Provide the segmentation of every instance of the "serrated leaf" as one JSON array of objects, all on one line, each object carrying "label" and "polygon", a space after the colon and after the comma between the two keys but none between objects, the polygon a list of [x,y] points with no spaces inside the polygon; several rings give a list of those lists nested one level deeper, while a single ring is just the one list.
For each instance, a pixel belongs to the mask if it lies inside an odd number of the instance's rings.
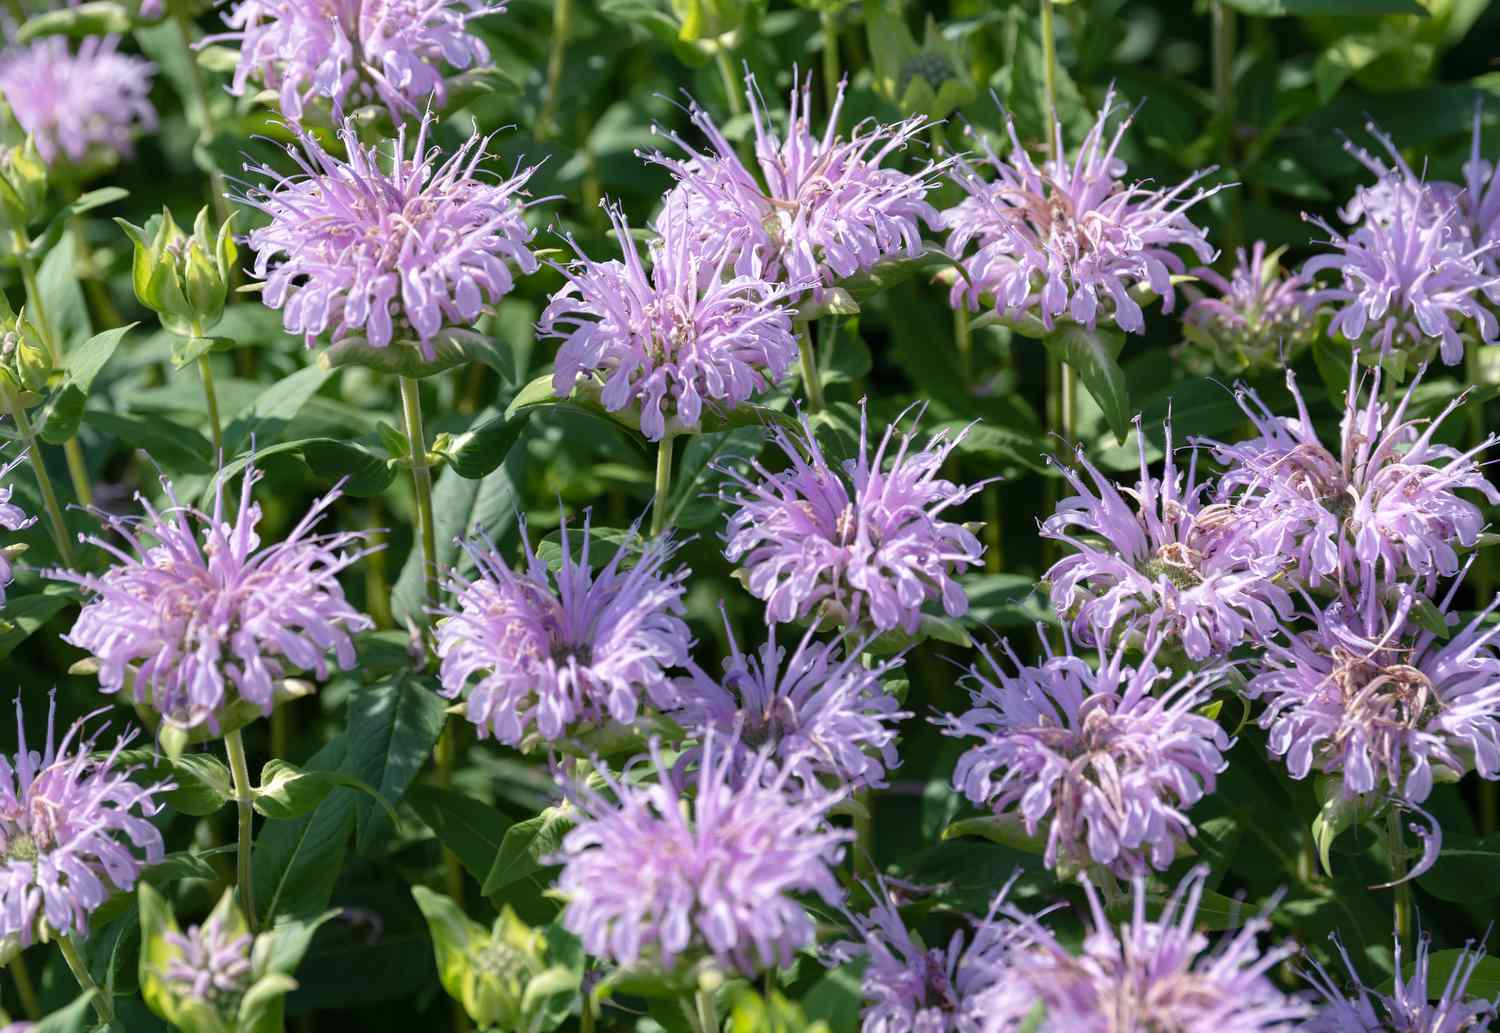
[{"label": "serrated leaf", "polygon": [[483,894],[492,897],[507,886],[544,868],[543,858],[555,852],[560,846],[562,838],[573,825],[570,808],[552,806],[533,818],[515,824],[506,830],[501,849],[483,883]]},{"label": "serrated leaf", "polygon": [[1131,428],[1131,416],[1128,387],[1124,373],[1117,360],[1124,344],[1124,333],[1103,326],[1090,329],[1075,323],[1063,323],[1042,341],[1050,355],[1072,367],[1096,402],[1120,444],[1124,444]]},{"label": "serrated leaf", "polygon": [[[350,696],[347,733],[349,748],[339,769],[360,779],[387,804],[386,811],[400,800],[435,747],[446,716],[446,703],[435,691],[436,686],[414,672],[400,672],[372,686],[359,686]],[[355,801],[356,846],[362,853],[372,846],[386,819],[375,811],[376,802],[365,795]]]}]

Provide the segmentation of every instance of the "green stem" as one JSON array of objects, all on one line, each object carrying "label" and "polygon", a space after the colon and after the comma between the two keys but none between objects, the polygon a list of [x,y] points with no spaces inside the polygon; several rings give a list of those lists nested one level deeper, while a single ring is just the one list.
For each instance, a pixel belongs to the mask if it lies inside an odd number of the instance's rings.
[{"label": "green stem", "polygon": [[[198,119],[199,143],[205,147],[216,137],[217,129],[196,54],[193,48],[188,18],[180,13],[174,19],[189,71],[189,77]],[[211,201],[220,226],[230,218],[227,195],[227,188],[221,172],[215,164],[211,164],[209,171],[212,194]]]},{"label": "green stem", "polygon": [[551,46],[547,70],[547,80],[545,101],[538,120],[537,135],[538,140],[546,140],[557,128],[554,124],[560,102],[561,80],[565,64],[566,50],[571,27],[571,14],[572,0],[554,0]]},{"label": "green stem", "polygon": [[[1227,168],[1234,168],[1236,161],[1235,116],[1236,102],[1233,74],[1233,65],[1236,46],[1236,25],[1234,13],[1223,0],[1211,0],[1213,83],[1216,107],[1216,117],[1220,126],[1220,161]],[[1239,245],[1242,238],[1243,208],[1243,191],[1235,191],[1231,200],[1231,215],[1227,245],[1231,249]]]},{"label": "green stem", "polygon": [[75,979],[84,991],[93,993],[93,1005],[102,1023],[109,1025],[113,1020],[113,1003],[103,989],[99,987],[89,972],[76,940],[71,934],[63,934],[57,941],[66,962]]},{"label": "green stem", "polygon": [[250,931],[254,933],[258,926],[253,893],[252,849],[253,839],[253,795],[241,732],[237,729],[225,735],[224,742],[230,766],[238,814],[237,855],[237,881],[240,904]]},{"label": "green stem", "polygon": [[968,390],[973,388],[973,376],[972,335],[970,325],[970,315],[966,302],[954,309],[954,331],[959,360],[960,371],[963,381],[963,387]]},{"label": "green stem", "polygon": [[695,994],[696,1026],[699,1033],[719,1033],[717,1010],[714,993],[700,988]]},{"label": "green stem", "polygon": [[72,568],[76,566],[72,546],[58,500],[41,454],[40,443],[37,439],[24,407],[7,384],[0,380],[0,397],[13,421],[27,451],[40,491],[54,542],[66,567]]},{"label": "green stem", "polygon": [[[222,424],[209,356],[205,353],[199,356],[197,362],[205,397],[214,452],[218,462],[223,463]],[[195,320],[191,329],[195,338],[202,338],[204,334],[200,324]]]},{"label": "green stem", "polygon": [[841,74],[839,48],[839,34],[837,24],[837,13],[826,5],[820,12],[821,29],[823,40],[821,53],[827,105],[831,111],[840,84]]},{"label": "green stem", "polygon": [[1060,429],[1063,437],[1070,447],[1076,444],[1075,432],[1076,426],[1077,382],[1076,372],[1070,364],[1061,362],[1060,407],[1061,424]]},{"label": "green stem", "polygon": [[[48,319],[35,264],[29,254],[32,242],[24,229],[14,229],[12,233],[12,241],[21,273],[29,310],[28,317],[40,334],[52,365],[56,369],[61,369],[63,361],[63,349]],[[81,450],[75,437],[64,443],[64,452],[76,498],[84,506],[91,505],[93,500],[87,469]]]},{"label": "green stem", "polygon": [[727,101],[732,116],[738,116],[745,113],[745,102],[743,97],[742,88],[737,82],[728,54],[723,48],[716,50],[715,59],[727,97]]},{"label": "green stem", "polygon": [[823,390],[811,338],[810,323],[803,322],[798,324],[798,343],[801,371],[810,412],[815,413],[821,412],[825,406]]},{"label": "green stem", "polygon": [[35,1022],[40,1021],[43,1015],[39,999],[22,953],[17,953],[11,960],[8,967],[24,1012],[28,1020]]},{"label": "green stem", "polygon": [[579,1027],[580,1033],[594,1033],[595,1027],[595,1018],[592,1003],[589,999],[589,995],[585,995],[581,1002],[580,1019]]},{"label": "green stem", "polygon": [[875,866],[873,856],[873,804],[871,795],[868,789],[862,789],[855,795],[855,801],[858,808],[855,813],[853,823],[855,838],[852,848],[854,873],[860,880],[873,881],[875,874]]},{"label": "green stem", "polygon": [[1059,152],[1060,145],[1054,125],[1056,114],[1056,70],[1057,64],[1053,0],[1040,0],[1040,31],[1044,62],[1044,121],[1048,128],[1048,144],[1054,162],[1061,162],[1062,156]]},{"label": "green stem", "polygon": [[1410,884],[1405,881],[1407,873],[1406,856],[1399,807],[1388,806],[1386,822],[1386,845],[1393,871],[1394,892],[1393,917],[1396,940],[1402,947],[1409,947],[1411,942],[1412,900]]},{"label": "green stem", "polygon": [[[424,599],[428,610],[435,609],[439,600],[439,582],[432,495],[433,487],[423,426],[419,384],[417,380],[403,376],[400,381],[404,423],[418,512],[418,528],[424,567]],[[430,614],[425,612],[420,622],[425,626],[430,619]]]},{"label": "green stem", "polygon": [[651,529],[652,538],[658,537],[667,527],[668,498],[671,486],[674,453],[675,437],[671,432],[666,432],[658,444],[655,481],[655,492],[652,510]]}]

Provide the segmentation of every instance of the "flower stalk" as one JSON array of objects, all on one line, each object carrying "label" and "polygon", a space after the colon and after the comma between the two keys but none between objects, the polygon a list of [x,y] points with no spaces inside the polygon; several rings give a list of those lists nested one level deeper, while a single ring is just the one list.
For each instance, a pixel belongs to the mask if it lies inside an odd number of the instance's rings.
[{"label": "flower stalk", "polygon": [[[404,425],[417,506],[419,538],[424,570],[424,594],[425,610],[431,610],[437,606],[439,598],[439,582],[432,494],[433,486],[423,425],[419,381],[403,376],[400,381]],[[419,622],[425,626],[431,617],[425,612]]]},{"label": "flower stalk", "polygon": [[821,412],[826,406],[809,323],[799,322],[797,328],[797,340],[801,372],[810,412],[815,414]]},{"label": "flower stalk", "polygon": [[77,565],[60,505],[42,456],[39,442],[24,407],[9,385],[0,380],[0,397],[6,411],[11,417],[26,449],[36,478],[47,516],[52,537],[65,566],[71,568]]},{"label": "flower stalk", "polygon": [[257,917],[254,904],[252,858],[253,834],[253,789],[250,780],[241,731],[237,729],[225,735],[224,741],[230,767],[238,815],[237,848],[237,881],[241,908],[252,934],[257,930]]},{"label": "flower stalk", "polygon": [[668,497],[670,493],[674,455],[675,435],[670,432],[664,434],[658,444],[656,467],[654,497],[651,522],[651,538],[659,537],[667,528]]},{"label": "flower stalk", "polygon": [[114,1021],[113,1007],[111,999],[93,978],[89,971],[77,941],[72,934],[63,934],[58,938],[57,943],[70,970],[82,990],[92,993],[92,1004],[101,1022],[107,1026]]}]

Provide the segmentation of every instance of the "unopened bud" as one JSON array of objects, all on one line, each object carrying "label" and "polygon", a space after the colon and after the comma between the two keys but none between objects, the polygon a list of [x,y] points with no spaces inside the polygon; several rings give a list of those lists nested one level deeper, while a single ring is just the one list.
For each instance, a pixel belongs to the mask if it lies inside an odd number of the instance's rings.
[{"label": "unopened bud", "polygon": [[227,221],[216,233],[211,232],[206,207],[197,216],[191,237],[176,225],[168,209],[139,228],[123,220],[116,220],[134,244],[132,282],[138,301],[158,314],[165,328],[183,337],[201,336],[221,319],[227,297],[231,273],[237,254]]}]

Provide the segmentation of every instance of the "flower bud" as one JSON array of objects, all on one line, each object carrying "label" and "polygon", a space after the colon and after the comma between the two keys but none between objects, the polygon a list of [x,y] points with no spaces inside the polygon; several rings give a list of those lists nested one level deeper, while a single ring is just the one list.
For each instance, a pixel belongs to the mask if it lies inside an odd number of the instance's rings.
[{"label": "flower bud", "polygon": [[24,395],[35,395],[44,391],[53,371],[50,354],[37,329],[26,317],[24,309],[19,315],[10,311],[8,304],[0,299],[0,373],[13,388]]},{"label": "flower bud", "polygon": [[32,137],[28,135],[22,145],[0,147],[0,211],[8,228],[20,230],[30,225],[43,210],[47,189],[47,169],[38,152]]},{"label": "flower bud", "polygon": [[182,337],[201,337],[222,318],[237,250],[230,234],[229,220],[215,234],[210,231],[207,208],[199,211],[191,237],[177,226],[168,209],[141,228],[119,219],[115,220],[134,243],[132,281],[137,300],[158,314],[164,327]]}]

